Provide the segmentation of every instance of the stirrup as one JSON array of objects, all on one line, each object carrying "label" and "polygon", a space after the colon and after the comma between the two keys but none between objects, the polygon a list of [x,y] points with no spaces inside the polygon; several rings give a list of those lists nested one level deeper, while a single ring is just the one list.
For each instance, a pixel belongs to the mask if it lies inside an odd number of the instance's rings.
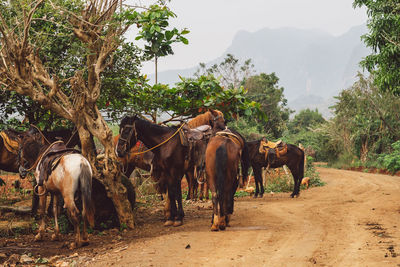
[{"label": "stirrup", "polygon": [[42,196],[46,194],[47,193],[47,189],[45,185],[44,184],[42,185],[44,189],[44,192],[41,194],[38,193],[38,189],[39,185],[38,184],[34,187],[33,191],[35,195],[36,194],[38,196]]}]

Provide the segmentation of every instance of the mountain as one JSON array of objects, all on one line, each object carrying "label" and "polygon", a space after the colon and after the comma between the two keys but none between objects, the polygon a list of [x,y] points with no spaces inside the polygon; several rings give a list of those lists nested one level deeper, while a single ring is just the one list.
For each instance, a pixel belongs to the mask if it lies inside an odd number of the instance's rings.
[{"label": "mountain", "polygon": [[[325,116],[329,117],[328,106],[333,104],[333,96],[338,95],[340,91],[349,87],[354,83],[357,72],[362,70],[359,65],[360,60],[371,52],[361,41],[360,36],[366,33],[367,29],[365,25],[361,25],[352,28],[344,34],[339,36],[334,36],[319,30],[305,30],[293,28],[285,28],[273,29],[265,28],[255,32],[240,31],[235,36],[230,46],[222,56],[206,64],[210,65],[221,61],[229,53],[242,60],[251,59],[257,72],[263,72],[268,73],[275,72],[280,79],[280,85],[284,87],[284,93],[290,108],[298,111],[304,108],[318,108]],[[159,80],[173,84],[179,80],[178,74],[184,77],[191,77],[198,67],[182,70],[172,70],[159,73]]]}]

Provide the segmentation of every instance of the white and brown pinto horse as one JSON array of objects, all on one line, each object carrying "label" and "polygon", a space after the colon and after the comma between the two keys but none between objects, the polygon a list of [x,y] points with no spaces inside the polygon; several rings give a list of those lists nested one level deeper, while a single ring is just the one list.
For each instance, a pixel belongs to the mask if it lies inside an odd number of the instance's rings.
[{"label": "white and brown pinto horse", "polygon": [[[81,246],[88,243],[87,228],[87,222],[93,227],[94,223],[94,207],[91,196],[92,186],[92,169],[87,159],[80,154],[72,153],[63,154],[53,166],[51,171],[47,179],[43,181],[43,186],[38,186],[37,194],[40,196],[40,210],[41,222],[38,234],[35,237],[35,241],[42,240],[45,229],[45,217],[46,197],[49,192],[54,198],[53,210],[55,219],[55,228],[52,240],[60,239],[59,233],[57,203],[60,193],[64,200],[64,206],[67,210],[68,216],[74,227],[76,237],[75,241],[70,244],[71,249]],[[20,172],[21,177],[25,177],[28,171],[35,168],[35,174],[36,180],[40,185],[39,180],[40,174],[45,171],[42,166],[43,155],[49,151],[49,145],[41,143],[31,135],[25,135],[21,140],[19,152]],[[83,232],[81,237],[79,223],[79,211],[75,203],[75,198],[81,199],[82,205]]]}]

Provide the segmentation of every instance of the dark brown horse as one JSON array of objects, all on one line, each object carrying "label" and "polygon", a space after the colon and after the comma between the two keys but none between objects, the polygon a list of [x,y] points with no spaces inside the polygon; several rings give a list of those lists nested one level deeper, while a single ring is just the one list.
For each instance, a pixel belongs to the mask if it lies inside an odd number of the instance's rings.
[{"label": "dark brown horse", "polygon": [[[192,119],[188,121],[188,127],[192,129],[204,125],[209,125],[212,129],[214,133],[224,130],[226,127],[223,113],[218,110],[209,109],[208,111],[203,114],[201,114]],[[189,168],[185,175],[186,179],[188,183],[188,192],[186,200],[193,199],[197,199],[197,194],[199,183],[201,188],[200,191],[200,198],[202,198],[202,195],[205,194],[208,200],[208,187],[205,181],[203,172],[199,171],[196,175],[193,168]],[[192,150],[191,153],[193,153],[192,157],[197,160],[204,161],[204,157],[205,149],[204,144],[198,143],[198,151]]]},{"label": "dark brown horse", "polygon": [[207,146],[206,153],[206,170],[207,182],[212,194],[213,211],[211,231],[225,230],[225,227],[229,225],[230,216],[233,214],[234,196],[239,182],[237,178],[240,156],[243,145],[239,137],[230,137],[219,135],[217,135],[211,138]]},{"label": "dark brown horse", "polygon": [[117,155],[123,158],[131,148],[138,140],[142,141],[145,145],[151,149],[154,154],[153,163],[153,176],[157,183],[159,193],[167,193],[168,197],[166,200],[165,214],[166,218],[165,226],[173,225],[178,226],[182,225],[184,214],[182,203],[181,180],[185,171],[185,161],[188,150],[187,146],[182,145],[180,134],[180,128],[161,126],[135,116],[125,116],[120,123],[120,137],[117,144]]},{"label": "dark brown horse", "polygon": [[247,145],[249,149],[250,161],[253,169],[255,182],[256,187],[254,197],[263,197],[264,191],[262,180],[262,167],[276,168],[281,167],[285,165],[289,168],[292,174],[294,181],[294,189],[291,195],[292,199],[295,196],[299,196],[300,192],[300,185],[301,181],[304,176],[304,154],[303,150],[292,144],[287,144],[287,153],[284,155],[278,157],[274,148],[268,150],[267,158],[264,153],[260,153],[260,144],[263,139],[260,140],[247,142]]}]

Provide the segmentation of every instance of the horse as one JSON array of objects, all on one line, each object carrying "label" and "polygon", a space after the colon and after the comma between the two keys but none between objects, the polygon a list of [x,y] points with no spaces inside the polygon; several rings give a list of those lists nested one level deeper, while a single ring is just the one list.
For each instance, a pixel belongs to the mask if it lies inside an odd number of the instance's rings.
[{"label": "horse", "polygon": [[[45,228],[45,211],[47,194],[50,193],[54,198],[53,210],[55,219],[55,229],[51,240],[56,240],[60,238],[58,222],[58,215],[57,202],[60,201],[59,196],[60,194],[64,201],[64,207],[66,207],[68,216],[74,227],[76,236],[74,242],[71,242],[69,247],[72,249],[88,244],[87,227],[87,223],[94,227],[94,206],[92,200],[92,170],[89,161],[79,153],[67,149],[65,144],[62,145],[63,150],[54,150],[57,143],[63,143],[62,141],[55,142],[50,145],[41,142],[31,135],[27,134],[22,137],[18,153],[20,166],[19,170],[21,177],[25,177],[29,169],[35,169],[35,174],[39,196],[40,200],[40,213],[41,221],[38,233],[35,237],[35,241],[39,241],[43,239]],[[82,209],[83,231],[81,240],[80,228],[79,211],[75,202],[76,197],[81,199],[82,203]],[[47,157],[58,156],[55,161],[45,164]],[[42,174],[48,177],[44,181],[41,187],[40,178]],[[69,153],[63,153],[67,150]]]},{"label": "horse", "polygon": [[[226,127],[223,113],[219,110],[209,109],[208,111],[202,114],[198,115],[194,119],[189,120],[187,124],[189,128],[193,129],[200,126],[205,125],[209,125],[213,129],[213,133],[224,130]],[[188,192],[186,200],[193,199],[197,198],[197,192],[199,184],[201,185],[200,193],[201,191],[200,198],[201,200],[204,193],[208,200],[208,187],[206,183],[202,179],[202,172],[195,173],[193,168],[186,172],[185,176],[188,183]],[[196,154],[193,157],[204,161],[204,153],[202,156],[201,151],[205,151],[205,147],[202,146],[202,144],[198,144],[199,148],[199,151],[192,151]]]},{"label": "horse", "polygon": [[[151,148],[154,154],[153,163],[153,176],[157,183],[157,191],[160,193],[167,193],[168,196],[166,200],[165,211],[166,220],[164,226],[181,226],[184,215],[182,203],[181,180],[185,171],[185,158],[188,151],[188,147],[182,144],[179,132],[181,128],[162,126],[153,123],[147,120],[142,119],[136,116],[127,116],[122,119],[120,125],[120,136],[117,143],[117,155],[123,158],[131,148],[139,140],[143,142],[147,147]],[[176,205],[178,203],[178,210]]]},{"label": "horse", "polygon": [[262,168],[265,167],[272,168],[276,168],[281,167],[285,165],[289,168],[292,174],[294,181],[294,189],[291,195],[292,199],[295,196],[299,197],[300,191],[300,184],[304,175],[304,151],[295,145],[291,144],[287,144],[287,153],[283,155],[278,157],[274,149],[269,149],[267,156],[259,151],[261,141],[266,140],[264,139],[257,140],[248,142],[247,141],[247,145],[249,149],[249,153],[251,165],[253,169],[255,182],[256,187],[254,197],[263,197],[264,191],[262,180]]},{"label": "horse", "polygon": [[225,230],[225,226],[229,226],[230,217],[233,213],[234,196],[239,182],[237,178],[241,151],[243,147],[244,143],[242,143],[240,137],[234,136],[236,137],[221,135],[217,135],[211,138],[206,149],[206,172],[207,182],[212,194],[213,213],[211,222],[212,224],[211,229],[212,231]]},{"label": "horse", "polygon": [[12,129],[8,129],[1,132],[0,133],[0,170],[9,172],[18,173],[19,166],[18,159],[18,151],[21,134],[24,133]]},{"label": "horse", "polygon": [[[154,156],[153,152],[149,151],[145,152],[147,148],[143,143],[139,141],[136,145],[132,146],[132,147],[125,157],[118,157],[118,160],[122,163],[123,167],[123,171],[125,175],[129,178],[136,167],[151,172],[152,166],[152,161]],[[118,140],[121,135],[116,135],[113,139],[114,146],[117,146]]]}]

